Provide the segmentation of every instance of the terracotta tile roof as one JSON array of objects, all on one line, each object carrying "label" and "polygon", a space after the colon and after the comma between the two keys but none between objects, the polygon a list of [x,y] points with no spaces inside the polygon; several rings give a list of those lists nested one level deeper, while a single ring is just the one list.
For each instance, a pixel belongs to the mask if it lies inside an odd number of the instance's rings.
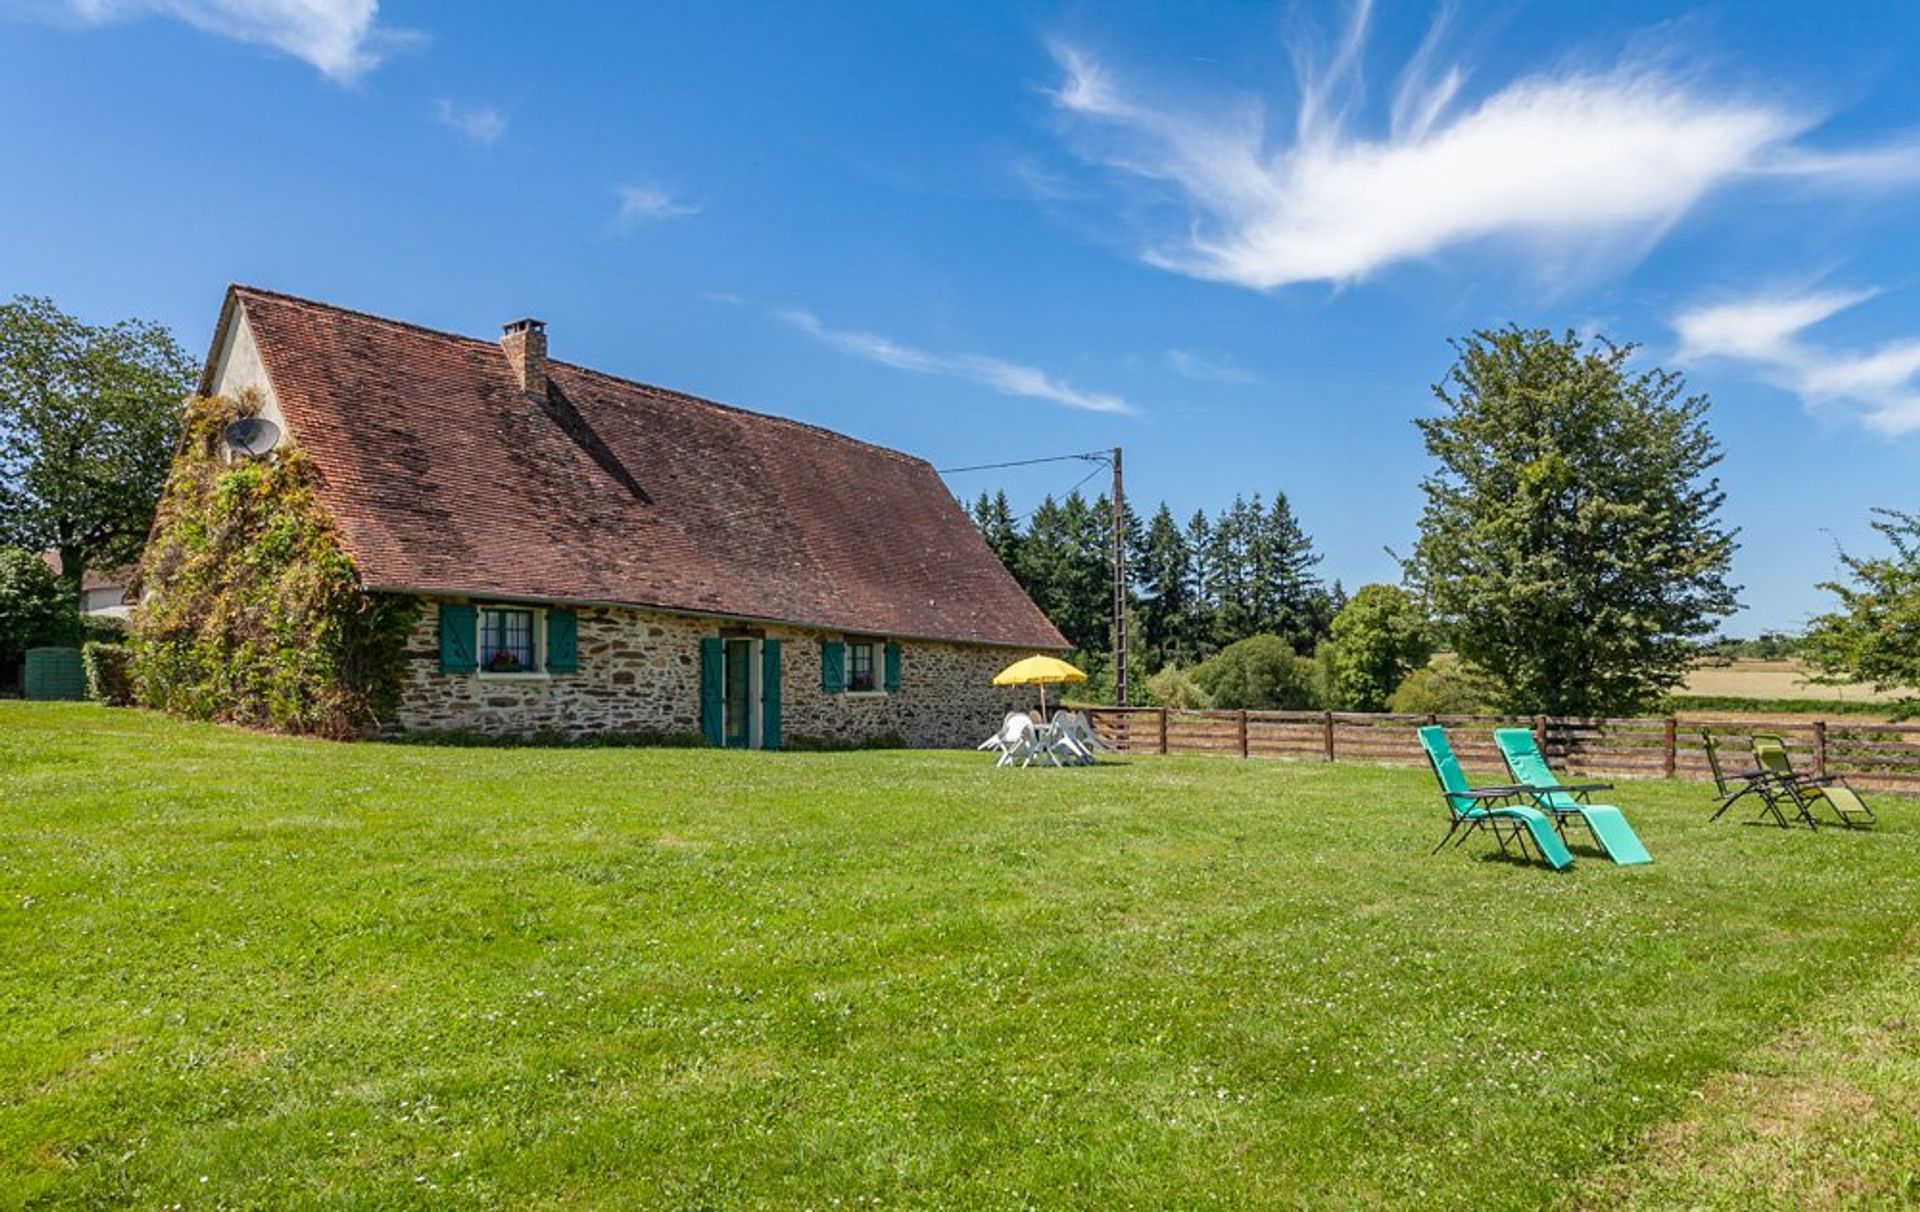
[{"label": "terracotta tile roof", "polygon": [[243,306],[291,437],[314,459],[323,479],[320,491],[369,587],[557,601],[632,604],[880,634],[1046,649],[1068,645],[999,563],[928,462],[812,426],[718,404],[550,360],[546,400],[522,394],[500,346],[247,287],[233,287],[222,323]]}]

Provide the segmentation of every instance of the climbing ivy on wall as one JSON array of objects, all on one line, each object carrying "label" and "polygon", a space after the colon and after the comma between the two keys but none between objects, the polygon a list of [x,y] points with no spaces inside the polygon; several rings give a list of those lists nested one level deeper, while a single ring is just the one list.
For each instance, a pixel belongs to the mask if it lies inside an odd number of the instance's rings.
[{"label": "climbing ivy on wall", "polygon": [[248,392],[240,398],[202,398],[191,401],[184,434],[142,562],[139,605],[134,612],[130,645],[131,670],[137,698],[150,706],[191,717],[328,737],[359,735],[390,718],[405,669],[405,638],[420,609],[413,598],[367,593],[314,491],[317,472],[303,452],[285,445],[270,458],[225,462],[220,434],[229,421],[256,413],[259,401]]}]

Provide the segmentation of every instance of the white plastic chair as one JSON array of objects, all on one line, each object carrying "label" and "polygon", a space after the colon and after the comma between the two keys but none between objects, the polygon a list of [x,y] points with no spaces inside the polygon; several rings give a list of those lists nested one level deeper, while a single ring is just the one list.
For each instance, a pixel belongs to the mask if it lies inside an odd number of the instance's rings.
[{"label": "white plastic chair", "polygon": [[997,754],[996,767],[1009,765],[1028,756],[1034,726],[1030,717],[1023,712],[1013,712],[1006,715],[998,732],[976,747],[981,751],[994,750]]},{"label": "white plastic chair", "polygon": [[1009,753],[1007,761],[1017,760],[1024,767],[1043,760],[1057,767],[1068,764],[1062,761],[1061,753],[1066,752],[1069,761],[1076,760],[1066,741],[1051,724],[1041,725],[1029,722],[1017,752]]},{"label": "white plastic chair", "polygon": [[1112,747],[1099,736],[1083,713],[1073,711],[1061,713],[1055,717],[1054,726],[1072,745],[1075,751],[1088,763],[1095,762],[1097,753],[1113,751]]}]

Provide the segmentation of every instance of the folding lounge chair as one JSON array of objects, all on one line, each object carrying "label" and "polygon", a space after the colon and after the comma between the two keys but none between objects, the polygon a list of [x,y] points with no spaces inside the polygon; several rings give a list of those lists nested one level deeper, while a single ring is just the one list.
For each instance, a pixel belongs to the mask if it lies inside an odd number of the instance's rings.
[{"label": "folding lounge chair", "polygon": [[1705,752],[1720,803],[1708,821],[1718,820],[1736,801],[1747,795],[1754,795],[1763,806],[1761,814],[1749,823],[1759,823],[1768,816],[1783,829],[1790,824],[1780,809],[1782,799],[1791,801],[1791,795],[1772,772],[1761,769],[1729,774],[1724,772],[1719,759],[1717,743],[1709,730],[1702,728],[1701,735]]},{"label": "folding lounge chair", "polygon": [[1803,819],[1812,827],[1817,826],[1811,811],[1815,804],[1823,802],[1839,817],[1841,823],[1849,828],[1872,826],[1876,821],[1875,815],[1860,796],[1838,776],[1817,777],[1795,773],[1784,739],[1777,735],[1755,733],[1751,738],[1753,755],[1760,768],[1773,774],[1795,802]]},{"label": "folding lounge chair", "polygon": [[1530,730],[1521,728],[1495,729],[1494,737],[1512,776],[1525,787],[1536,805],[1549,814],[1564,839],[1565,819],[1578,816],[1598,844],[1619,866],[1651,863],[1653,859],[1616,806],[1589,803],[1588,796],[1595,791],[1612,789],[1610,784],[1562,785],[1541,753]]},{"label": "folding lounge chair", "polygon": [[1525,858],[1529,837],[1542,858],[1557,871],[1571,866],[1574,860],[1546,814],[1537,809],[1515,803],[1529,792],[1525,787],[1504,787],[1470,788],[1442,727],[1422,726],[1417,732],[1450,814],[1450,829],[1431,853],[1437,854],[1458,833],[1457,847],[1477,829],[1491,830],[1503,853],[1508,853],[1508,838],[1512,838]]}]

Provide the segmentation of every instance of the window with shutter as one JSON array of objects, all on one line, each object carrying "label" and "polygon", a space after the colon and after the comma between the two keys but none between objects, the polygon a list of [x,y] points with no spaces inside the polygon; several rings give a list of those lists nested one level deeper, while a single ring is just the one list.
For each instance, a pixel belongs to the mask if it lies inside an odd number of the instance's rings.
[{"label": "window with shutter", "polygon": [[853,640],[846,643],[847,654],[846,689],[850,692],[872,692],[878,688],[875,666],[875,646],[871,641]]},{"label": "window with shutter", "polygon": [[900,690],[902,650],[898,643],[888,642],[884,648],[884,671],[883,688],[890,693]]}]

